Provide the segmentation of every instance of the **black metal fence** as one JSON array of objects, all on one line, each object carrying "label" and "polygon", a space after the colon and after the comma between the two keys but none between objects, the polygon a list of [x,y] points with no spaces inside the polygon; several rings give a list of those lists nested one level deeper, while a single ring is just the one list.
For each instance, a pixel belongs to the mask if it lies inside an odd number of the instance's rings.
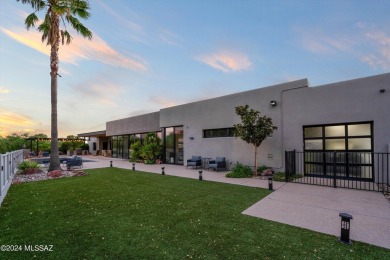
[{"label": "black metal fence", "polygon": [[291,182],[315,185],[365,190],[378,191],[388,194],[390,191],[390,153],[358,152],[346,152],[340,151],[328,152],[320,151],[300,152],[294,151],[285,151],[285,160],[286,182]]}]

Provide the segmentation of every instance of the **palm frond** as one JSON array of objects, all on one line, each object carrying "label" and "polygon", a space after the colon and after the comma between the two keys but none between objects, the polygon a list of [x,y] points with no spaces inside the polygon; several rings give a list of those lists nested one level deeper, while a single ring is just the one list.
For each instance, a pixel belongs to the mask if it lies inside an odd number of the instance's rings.
[{"label": "palm frond", "polygon": [[24,4],[30,4],[32,8],[36,10],[37,11],[39,11],[43,9],[47,6],[47,3],[43,0],[15,0],[18,2],[22,2]]},{"label": "palm frond", "polygon": [[[47,14],[43,23],[39,25],[37,29],[38,29],[39,32],[42,32],[42,36],[41,38],[42,42],[48,40],[48,37],[50,29],[50,18],[48,14]],[[49,45],[49,41],[47,41],[47,45]]]},{"label": "palm frond", "polygon": [[84,38],[92,39],[92,32],[81,23],[80,22],[78,19],[72,16],[67,16],[66,18],[67,20],[77,32],[77,33],[81,34]]},{"label": "palm frond", "polygon": [[74,1],[73,1],[70,7],[72,15],[77,15],[77,16],[83,19],[87,19],[90,17],[90,13],[88,12],[89,8],[90,10],[88,2],[83,0],[76,0]]},{"label": "palm frond", "polygon": [[38,18],[35,13],[31,13],[33,14],[28,15],[25,20],[25,24],[28,31],[31,27],[35,27],[35,25],[38,20]]},{"label": "palm frond", "polygon": [[68,31],[65,30],[64,33],[64,37],[66,40],[66,44],[70,44],[72,39],[72,38]]}]

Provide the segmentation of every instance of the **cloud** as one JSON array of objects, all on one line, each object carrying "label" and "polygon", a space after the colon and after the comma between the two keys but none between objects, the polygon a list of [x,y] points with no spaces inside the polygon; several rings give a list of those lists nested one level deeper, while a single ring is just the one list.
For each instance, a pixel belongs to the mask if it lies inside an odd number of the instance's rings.
[{"label": "cloud", "polygon": [[0,87],[0,94],[7,94],[11,91],[10,90]]},{"label": "cloud", "polygon": [[370,66],[374,68],[378,68],[379,67],[385,70],[390,69],[390,35],[388,35],[384,32],[379,30],[372,30],[365,33],[366,38],[373,47],[370,48],[371,53],[362,56],[361,60],[366,63]]},{"label": "cloud", "polygon": [[178,103],[174,101],[166,99],[160,96],[150,95],[149,98],[149,100],[155,104],[156,104],[162,108],[171,107],[178,105]]},{"label": "cloud", "polygon": [[24,115],[16,113],[9,111],[4,110],[0,110],[0,121],[3,123],[8,125],[21,126],[31,125],[33,123],[30,118]]},{"label": "cloud", "polygon": [[346,35],[340,36],[329,36],[322,32],[318,31],[312,31],[308,30],[310,31],[301,32],[301,40],[303,47],[311,52],[319,54],[327,54],[334,53],[338,51],[345,51],[350,49],[354,45],[354,41]]},{"label": "cloud", "polygon": [[25,128],[33,125],[34,123],[28,116],[10,111],[1,109],[0,112],[0,136],[4,137],[9,135],[14,132],[19,131],[24,131]]},{"label": "cloud", "polygon": [[102,105],[115,106],[116,102],[115,101],[115,97],[119,95],[123,91],[123,87],[115,83],[103,79],[97,78],[90,82],[84,82],[77,84],[74,88],[77,92],[81,94],[84,99],[88,99],[98,103]]},{"label": "cloud", "polygon": [[164,29],[160,29],[159,32],[159,36],[162,41],[167,44],[173,46],[180,46],[179,42],[180,42],[181,39],[180,38],[178,35],[168,30]]},{"label": "cloud", "polygon": [[[72,43],[69,45],[60,46],[60,61],[77,65],[79,60],[95,60],[108,65],[136,71],[147,71],[148,69],[146,63],[134,55],[126,56],[114,49],[95,33],[92,40],[90,41],[74,33]],[[16,41],[17,41],[44,54],[49,56],[50,52],[50,47],[41,42],[41,35],[35,30],[26,31],[25,29],[17,28],[10,30],[0,26],[0,31]]]},{"label": "cloud", "polygon": [[202,55],[196,58],[198,60],[208,65],[213,68],[221,71],[226,73],[233,72],[237,72],[243,70],[247,70],[251,68],[252,64],[248,57],[243,53],[227,51],[219,51],[219,52]]}]

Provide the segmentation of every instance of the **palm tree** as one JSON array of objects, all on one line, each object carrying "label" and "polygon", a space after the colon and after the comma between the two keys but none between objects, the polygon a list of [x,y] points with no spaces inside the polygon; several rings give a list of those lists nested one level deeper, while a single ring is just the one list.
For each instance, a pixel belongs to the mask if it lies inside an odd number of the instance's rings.
[{"label": "palm tree", "polygon": [[[58,55],[60,43],[70,44],[72,38],[66,27],[66,23],[71,25],[72,28],[79,34],[85,38],[92,39],[92,33],[75,17],[79,17],[83,19],[88,19],[90,15],[89,11],[89,5],[88,1],[82,0],[15,0],[18,2],[20,1],[24,4],[29,4],[34,10],[33,14],[28,15],[24,22],[28,31],[31,27],[35,27],[39,20],[36,13],[41,10],[45,11],[45,19],[37,26],[38,31],[42,33],[42,41],[51,46],[50,58],[51,94],[51,151],[49,171],[60,170],[60,165],[58,145],[57,103],[57,80],[59,65],[59,57]],[[60,22],[62,22],[64,28],[60,30]]]}]

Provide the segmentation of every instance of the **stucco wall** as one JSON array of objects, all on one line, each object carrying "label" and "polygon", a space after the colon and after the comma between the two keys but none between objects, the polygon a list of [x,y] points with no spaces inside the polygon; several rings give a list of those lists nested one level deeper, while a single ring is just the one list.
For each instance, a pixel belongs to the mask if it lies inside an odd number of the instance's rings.
[{"label": "stucco wall", "polygon": [[[285,149],[290,150],[295,149],[303,151],[303,139],[302,126],[307,125],[370,121],[374,121],[374,152],[387,152],[390,141],[390,73],[381,75],[307,88],[283,92],[281,107],[283,111],[283,137]],[[385,93],[380,93],[380,89],[385,89]]]},{"label": "stucco wall", "polygon": [[151,113],[133,117],[126,118],[118,120],[112,121],[106,123],[106,135],[109,136],[140,133],[151,132],[161,130],[159,125],[160,119],[159,112]]},{"label": "stucco wall", "polygon": [[[254,161],[254,148],[240,139],[235,139],[234,137],[212,138],[203,138],[203,129],[211,129],[233,127],[234,124],[240,123],[240,119],[235,113],[235,106],[248,105],[252,108],[272,118],[273,123],[280,128],[274,132],[273,136],[264,141],[260,148],[259,164],[264,164],[276,168],[282,167],[282,160],[284,152],[281,140],[281,94],[283,90],[294,88],[306,87],[309,83],[305,79],[239,93],[183,105],[160,110],[160,127],[167,127],[180,125],[184,125],[184,157],[185,161],[193,155],[197,155],[214,158],[219,155],[225,157],[232,165],[238,161],[248,165],[253,165]],[[277,101],[277,106],[273,107],[270,104],[271,99]],[[190,141],[190,137],[195,138]]]}]

